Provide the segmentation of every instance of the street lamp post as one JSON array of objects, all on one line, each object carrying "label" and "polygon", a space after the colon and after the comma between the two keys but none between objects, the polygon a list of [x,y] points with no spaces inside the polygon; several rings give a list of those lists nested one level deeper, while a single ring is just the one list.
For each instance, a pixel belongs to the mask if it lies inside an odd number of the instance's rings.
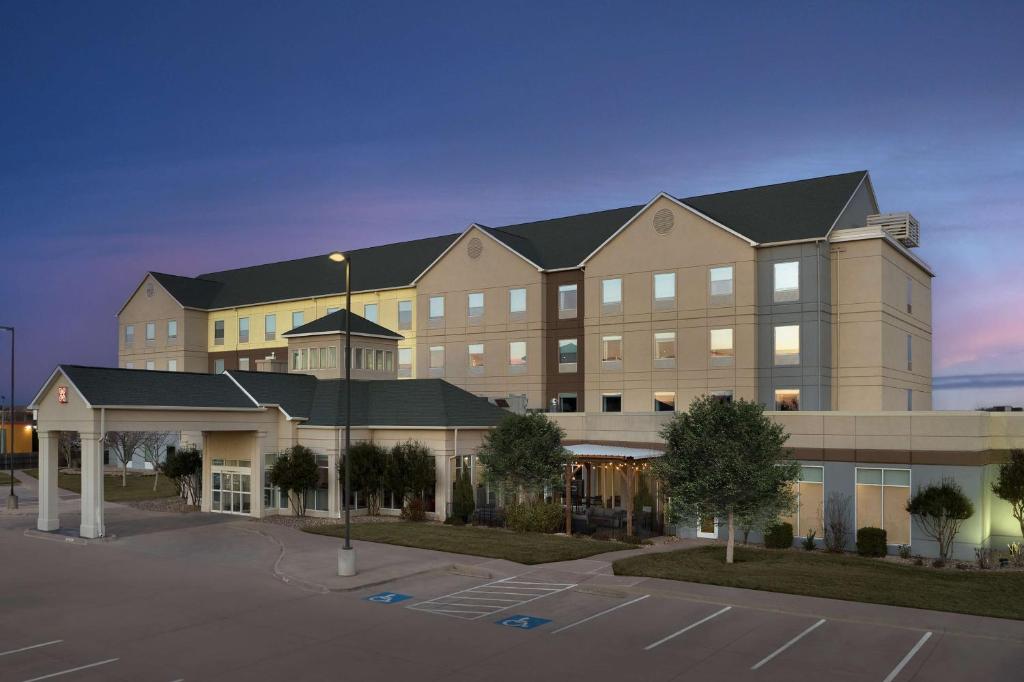
[{"label": "street lamp post", "polygon": [[350,273],[351,267],[349,256],[339,251],[335,251],[328,256],[332,261],[344,263],[345,267],[344,280],[346,298],[345,309],[345,346],[344,350],[345,378],[345,432],[344,455],[344,495],[345,534],[343,547],[339,550],[338,576],[356,576],[356,551],[351,545],[350,503],[351,489],[350,433],[351,429],[351,298]]},{"label": "street lamp post", "polygon": [[13,449],[14,445],[15,427],[14,423],[15,419],[14,398],[15,376],[15,330],[13,326],[0,326],[0,329],[10,331],[11,335],[10,398],[10,437],[7,443],[8,462],[9,466],[10,487],[9,494],[6,505],[7,509],[18,509],[18,498],[15,493],[14,488]]}]

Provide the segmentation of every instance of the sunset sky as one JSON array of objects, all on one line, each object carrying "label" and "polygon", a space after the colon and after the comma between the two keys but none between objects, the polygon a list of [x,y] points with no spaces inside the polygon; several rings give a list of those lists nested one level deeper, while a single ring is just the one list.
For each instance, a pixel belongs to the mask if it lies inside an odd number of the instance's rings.
[{"label": "sunset sky", "polygon": [[[646,202],[660,191],[683,196],[868,168],[883,211],[912,211],[922,224],[921,256],[934,267],[934,374],[1024,374],[1024,4],[866,3],[520,3],[164,2],[0,2],[0,323],[18,327],[18,400],[25,403],[59,361],[114,366],[117,352],[115,313],[147,270],[190,274],[458,231],[475,220],[493,226]],[[0,394],[8,394],[7,336],[0,337]],[[1024,401],[1024,389],[1006,400]]]}]

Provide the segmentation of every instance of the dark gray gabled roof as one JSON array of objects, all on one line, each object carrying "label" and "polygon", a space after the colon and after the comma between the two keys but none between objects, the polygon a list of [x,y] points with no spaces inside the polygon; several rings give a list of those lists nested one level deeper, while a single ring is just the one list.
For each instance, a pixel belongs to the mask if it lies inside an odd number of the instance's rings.
[{"label": "dark gray gabled roof", "polygon": [[157,272],[149,272],[183,307],[202,309],[210,308],[217,294],[223,285],[219,282],[197,278],[192,278]]},{"label": "dark gray gabled roof", "polygon": [[237,382],[260,405],[278,405],[290,418],[307,419],[310,415],[318,379],[311,375],[295,373],[280,373],[228,370],[226,373]]},{"label": "dark gray gabled roof", "polygon": [[[317,319],[286,332],[281,336],[288,337],[316,334],[329,334],[343,332],[345,324],[345,310],[342,309]],[[367,335],[397,339],[404,339],[402,335],[354,313],[351,316],[351,334],[356,335]]]},{"label": "dark gray gabled roof", "polygon": [[175,407],[233,409],[241,408],[260,409],[227,376],[211,374],[94,367],[75,365],[59,365],[60,369],[81,393],[87,402],[94,407],[126,406],[135,407]]}]

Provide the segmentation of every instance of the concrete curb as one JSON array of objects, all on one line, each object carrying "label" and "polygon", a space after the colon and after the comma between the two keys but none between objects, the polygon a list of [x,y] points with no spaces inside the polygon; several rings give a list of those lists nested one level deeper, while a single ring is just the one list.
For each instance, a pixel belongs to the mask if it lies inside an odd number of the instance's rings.
[{"label": "concrete curb", "polygon": [[45,540],[67,544],[72,544],[81,546],[101,544],[107,544],[117,540],[117,536],[113,534],[98,538],[93,539],[61,534],[59,531],[40,531],[36,529],[25,529],[24,536],[32,538]]}]

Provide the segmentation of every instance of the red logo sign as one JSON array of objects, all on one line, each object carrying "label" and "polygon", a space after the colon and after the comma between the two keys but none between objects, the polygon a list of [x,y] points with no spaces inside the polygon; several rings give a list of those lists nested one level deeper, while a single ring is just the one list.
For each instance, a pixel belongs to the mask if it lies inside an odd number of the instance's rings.
[{"label": "red logo sign", "polygon": [[57,386],[57,397],[58,403],[65,404],[68,402],[67,386]]}]

